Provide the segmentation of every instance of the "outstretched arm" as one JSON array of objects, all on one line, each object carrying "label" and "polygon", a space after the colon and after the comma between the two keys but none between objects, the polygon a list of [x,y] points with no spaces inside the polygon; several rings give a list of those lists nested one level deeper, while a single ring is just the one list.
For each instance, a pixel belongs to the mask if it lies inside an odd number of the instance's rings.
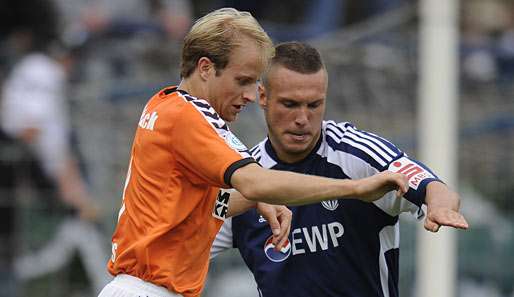
[{"label": "outstretched arm", "polygon": [[306,175],[290,172],[264,169],[256,164],[249,164],[236,170],[231,178],[232,185],[245,197],[250,200],[264,202],[272,204],[293,205],[301,205],[313,203],[325,200],[351,198],[358,199],[369,202],[379,199],[386,193],[394,190],[398,191],[397,196],[403,196],[408,190],[407,178],[402,174],[385,171],[369,177],[355,180],[345,179],[336,179]]},{"label": "outstretched arm", "polygon": [[444,184],[436,181],[427,184],[425,202],[427,206],[427,216],[424,225],[425,229],[432,232],[437,232],[441,226],[448,226],[461,229],[467,229],[469,225],[461,213],[459,213],[460,203],[460,199],[458,194],[452,191]]}]

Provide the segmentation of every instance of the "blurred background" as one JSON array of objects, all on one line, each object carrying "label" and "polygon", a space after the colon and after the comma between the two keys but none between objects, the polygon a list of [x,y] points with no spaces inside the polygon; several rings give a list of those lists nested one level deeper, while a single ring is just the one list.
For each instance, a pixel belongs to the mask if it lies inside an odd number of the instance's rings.
[{"label": "blurred background", "polygon": [[[0,231],[0,296],[95,296],[109,279],[104,268],[110,253],[110,238],[117,218],[133,135],[143,107],[150,96],[164,86],[179,83],[180,42],[196,18],[214,9],[229,6],[252,12],[275,42],[294,40],[307,41],[319,49],[326,62],[330,79],[326,118],[353,122],[358,128],[375,132],[387,138],[412,156],[417,157],[417,129],[424,129],[417,121],[419,63],[419,2],[412,0],[292,0],[286,1],[124,0],[8,0],[0,3]],[[471,226],[470,230],[457,233],[458,255],[457,297],[514,297],[514,28],[514,0],[465,0],[459,6],[458,190],[462,195],[462,209]],[[236,252],[232,251],[214,259],[204,296],[258,296],[253,279]],[[416,222],[405,214],[401,219],[400,296],[416,296]],[[265,124],[257,104],[252,104],[231,127],[249,148],[265,137]]]}]

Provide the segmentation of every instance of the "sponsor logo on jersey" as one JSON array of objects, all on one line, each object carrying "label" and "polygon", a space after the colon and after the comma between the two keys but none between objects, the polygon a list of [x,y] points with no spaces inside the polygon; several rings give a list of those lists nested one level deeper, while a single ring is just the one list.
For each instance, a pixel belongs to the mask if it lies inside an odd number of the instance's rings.
[{"label": "sponsor logo on jersey", "polygon": [[344,233],[344,226],[339,222],[335,221],[327,224],[323,224],[319,226],[314,226],[299,228],[295,228],[291,233],[291,242],[288,241],[284,247],[280,251],[276,251],[272,242],[272,235],[267,239],[264,246],[264,251],[268,260],[275,262],[281,262],[287,259],[292,253],[292,256],[303,254],[322,252],[332,248],[336,248],[342,244],[341,239]]},{"label": "sponsor logo on jersey", "polygon": [[230,192],[222,189],[221,188],[216,199],[212,215],[217,218],[221,220],[225,220],[227,212],[228,212],[228,205],[230,196]]},{"label": "sponsor logo on jersey", "polygon": [[337,209],[338,205],[339,205],[338,200],[329,200],[325,201],[322,201],[321,203],[324,208],[328,210],[333,211]]},{"label": "sponsor logo on jersey", "polygon": [[295,255],[309,253],[314,253],[327,250],[330,248],[334,248],[340,245],[339,239],[344,235],[344,226],[339,222],[335,221],[327,224],[323,224],[320,226],[315,226],[299,228],[294,229],[291,233],[292,243],[292,254]]},{"label": "sponsor logo on jersey", "polygon": [[139,121],[138,126],[144,129],[150,130],[153,131],[154,129],[155,124],[158,118],[158,114],[155,111],[151,113],[147,112],[145,107],[145,109],[142,114]]},{"label": "sponsor logo on jersey", "polygon": [[247,149],[245,145],[231,132],[230,131],[226,134],[225,139],[225,140],[230,147],[238,151],[246,151]]},{"label": "sponsor logo on jersey", "polygon": [[260,223],[264,223],[268,221],[261,215],[259,215],[258,223],[259,222]]},{"label": "sponsor logo on jersey", "polygon": [[275,262],[281,262],[287,259],[291,253],[291,245],[288,239],[286,242],[284,246],[279,250],[275,250],[275,246],[272,242],[273,236],[270,236],[266,241],[264,247],[264,252],[266,256],[270,261]]},{"label": "sponsor logo on jersey", "polygon": [[423,180],[429,178],[435,178],[432,174],[416,163],[406,157],[403,157],[391,163],[388,169],[389,171],[401,173],[407,176],[410,187],[416,190],[418,189],[418,187]]}]

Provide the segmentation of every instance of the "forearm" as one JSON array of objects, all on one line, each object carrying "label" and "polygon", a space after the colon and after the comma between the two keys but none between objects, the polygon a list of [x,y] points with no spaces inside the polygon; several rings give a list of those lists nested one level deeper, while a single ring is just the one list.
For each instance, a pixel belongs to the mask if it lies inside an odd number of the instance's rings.
[{"label": "forearm", "polygon": [[310,176],[289,172],[273,170],[266,170],[259,168],[255,168],[249,173],[240,175],[232,181],[234,187],[240,191],[248,199],[254,201],[258,201],[273,204],[299,205],[312,203],[324,200],[348,197],[352,196],[354,188],[352,180],[344,180],[332,179],[314,176]]},{"label": "forearm", "polygon": [[451,190],[444,184],[437,181],[428,183],[426,190],[425,202],[428,209],[437,208],[443,208],[458,211],[460,207],[460,199],[458,194]]},{"label": "forearm", "polygon": [[85,205],[83,204],[91,203],[90,198],[87,192],[85,185],[82,180],[75,161],[71,159],[67,159],[63,165],[58,171],[57,176],[57,182],[61,197],[63,201],[71,206],[80,209]]},{"label": "forearm", "polygon": [[234,190],[229,190],[230,196],[227,214],[227,218],[228,217],[236,216],[243,213],[252,208],[255,208],[257,203],[254,201],[249,200],[245,198],[238,192]]}]

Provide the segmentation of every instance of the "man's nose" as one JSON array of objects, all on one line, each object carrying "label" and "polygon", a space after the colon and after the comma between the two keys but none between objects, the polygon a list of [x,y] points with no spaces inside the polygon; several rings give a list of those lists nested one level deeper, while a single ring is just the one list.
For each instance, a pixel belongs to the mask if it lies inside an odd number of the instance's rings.
[{"label": "man's nose", "polygon": [[297,110],[295,118],[295,123],[302,126],[308,123],[308,112],[307,108],[303,107],[301,107]]},{"label": "man's nose", "polygon": [[252,102],[252,103],[256,101],[257,97],[257,91],[258,93],[257,85],[255,84],[251,87],[245,88],[245,90],[243,92],[243,99],[246,101]]}]

